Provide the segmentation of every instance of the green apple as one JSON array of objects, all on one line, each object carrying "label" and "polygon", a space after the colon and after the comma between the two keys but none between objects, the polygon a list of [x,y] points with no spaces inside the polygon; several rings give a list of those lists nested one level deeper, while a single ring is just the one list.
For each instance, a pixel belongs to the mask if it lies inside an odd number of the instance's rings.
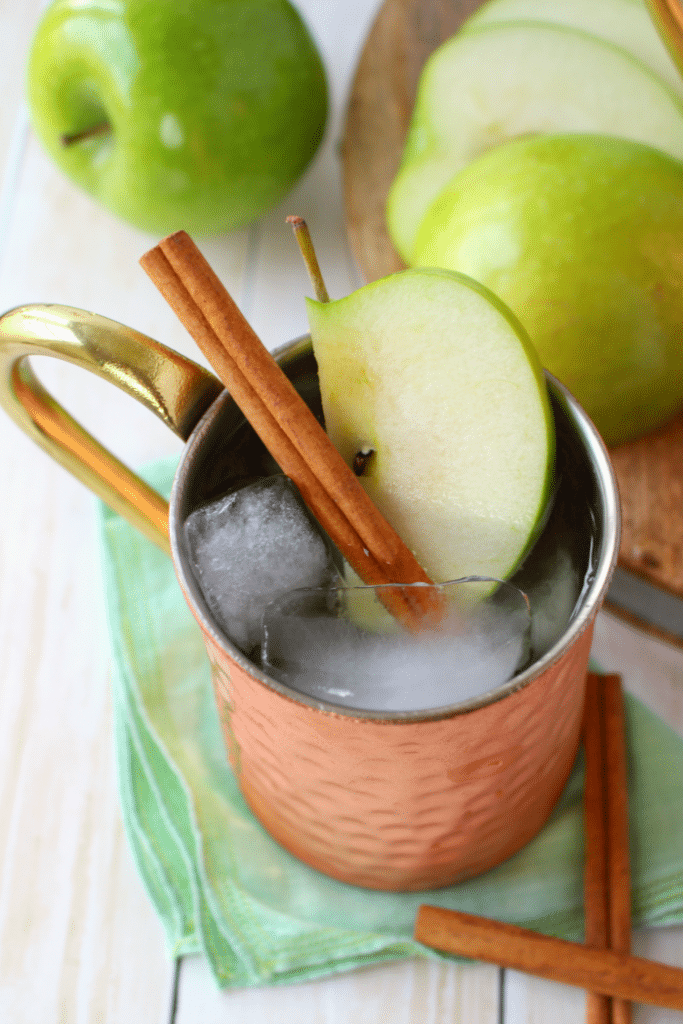
[{"label": "green apple", "polygon": [[386,211],[388,229],[398,251],[407,263],[413,263],[413,250],[418,228],[427,210],[454,174],[481,153],[511,138],[534,132],[593,132],[628,138],[651,145],[679,158],[683,156],[683,107],[665,84],[629,54],[607,42],[561,26],[521,23],[488,26],[456,35],[432,55],[422,72],[402,165],[390,191]]},{"label": "green apple", "polygon": [[462,26],[464,31],[486,25],[525,21],[532,21],[557,24],[584,31],[616,45],[636,57],[665,81],[679,96],[683,95],[683,79],[660,37],[645,4],[639,0],[489,0]]},{"label": "green apple", "polygon": [[517,315],[530,334],[544,366],[557,376],[586,408],[608,445],[615,445],[650,430],[666,420],[683,402],[683,163],[639,143],[599,136],[560,135],[518,138],[484,154],[457,175],[432,206],[421,224],[414,255],[418,265],[448,267],[473,276],[493,290]]},{"label": "green apple", "polygon": [[181,228],[197,233],[224,232],[260,216],[286,194],[311,160],[322,137],[327,111],[326,79],[320,56],[300,16],[285,0],[57,0],[46,9],[36,31],[28,59],[28,98],[33,128],[54,160],[76,182],[111,211],[143,230],[164,235]]},{"label": "green apple", "polygon": [[407,270],[367,285],[343,299],[327,303],[308,300],[308,316],[319,375],[326,429],[335,445],[350,465],[359,452],[370,452],[361,479],[369,494],[433,579],[441,582],[471,574],[501,578],[511,574],[536,536],[546,506],[554,461],[554,424],[541,365],[530,341],[513,315],[487,289],[461,275],[439,270]]}]

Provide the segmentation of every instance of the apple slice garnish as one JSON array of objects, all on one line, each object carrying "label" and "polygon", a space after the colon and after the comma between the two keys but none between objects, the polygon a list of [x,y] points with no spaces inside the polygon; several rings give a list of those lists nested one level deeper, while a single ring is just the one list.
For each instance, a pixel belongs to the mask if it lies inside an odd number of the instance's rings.
[{"label": "apple slice garnish", "polygon": [[554,423],[541,364],[526,334],[513,315],[486,288],[461,275],[439,270],[409,270],[367,285],[341,300],[326,302],[307,300],[310,328],[318,366],[325,424],[331,439],[350,465],[362,457],[361,483],[433,579],[440,582],[470,575],[504,578],[510,575],[528,550],[542,521],[554,472]]}]

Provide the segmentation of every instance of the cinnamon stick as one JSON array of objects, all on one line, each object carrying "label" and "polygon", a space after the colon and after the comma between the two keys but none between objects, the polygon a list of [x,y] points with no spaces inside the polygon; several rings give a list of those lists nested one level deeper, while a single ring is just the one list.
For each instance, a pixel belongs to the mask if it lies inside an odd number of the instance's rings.
[{"label": "cinnamon stick", "polygon": [[189,236],[181,231],[166,238],[141,258],[140,263],[186,327],[285,474],[293,480],[309,508],[360,577],[369,585],[398,584],[378,591],[378,595],[393,615],[412,630],[443,616],[446,599],[432,588],[399,585],[432,582],[405,544],[380,513],[299,394],[242,315],[231,297]]},{"label": "cinnamon stick", "polygon": [[[599,676],[589,673],[587,680],[584,726],[585,768],[585,795],[584,799],[586,842],[585,891],[585,937],[587,945],[607,947],[622,953],[631,953],[630,875],[625,727],[621,681],[618,675]],[[586,1004],[587,1024],[632,1024],[631,1004],[621,999],[606,1000],[603,996],[588,992]]]},{"label": "cinnamon stick", "polygon": [[[610,947],[620,953],[631,953],[631,894],[628,811],[628,785],[624,705],[621,679],[619,675],[602,676],[604,753],[607,815],[607,846],[609,931]],[[632,1016],[630,1002],[615,998],[612,1002],[612,1024],[631,1024]]]},{"label": "cinnamon stick", "polygon": [[683,969],[678,968],[611,950],[597,948],[548,936],[512,925],[434,906],[423,905],[418,910],[414,932],[415,939],[425,945],[444,952],[494,964],[625,1000],[683,1010]]},{"label": "cinnamon stick", "polygon": [[[585,843],[584,891],[585,941],[588,946],[610,948],[609,934],[608,868],[607,857],[607,810],[604,753],[604,723],[601,679],[590,672],[587,677],[583,728],[585,759],[584,805]],[[604,995],[589,991],[586,995],[586,1024],[612,1024],[612,1000]]]}]

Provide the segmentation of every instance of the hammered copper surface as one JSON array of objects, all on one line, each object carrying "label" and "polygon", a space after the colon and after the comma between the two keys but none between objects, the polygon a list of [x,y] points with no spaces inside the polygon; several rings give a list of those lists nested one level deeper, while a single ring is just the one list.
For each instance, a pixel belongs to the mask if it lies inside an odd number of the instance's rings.
[{"label": "hammered copper surface", "polygon": [[245,798],[263,825],[283,846],[312,866],[348,883],[379,889],[408,890],[442,886],[482,872],[508,857],[532,838],[545,822],[569,774],[578,746],[592,629],[591,625],[553,666],[521,689],[485,707],[436,720],[386,721],[349,717],[300,704],[268,687],[233,661],[206,634],[218,707],[230,760]]},{"label": "hammered copper surface", "polygon": [[[193,433],[176,475],[170,505],[171,543],[176,571],[189,606],[202,629],[212,667],[213,682],[228,755],[245,799],[268,832],[302,861],[340,880],[372,888],[400,890],[434,888],[483,872],[514,853],[538,832],[553,808],[571,768],[578,746],[593,621],[609,584],[618,546],[618,506],[614,476],[604,447],[582,411],[558,381],[547,379],[562,442],[562,469],[584,490],[595,520],[594,564],[575,614],[552,651],[495,692],[453,709],[411,713],[354,711],[307,697],[272,679],[240,652],[220,630],[197,584],[183,541],[183,522],[192,509],[231,488],[274,471],[226,393],[217,400]],[[309,402],[315,402],[319,388],[308,341],[302,340],[280,354],[285,368]]]}]

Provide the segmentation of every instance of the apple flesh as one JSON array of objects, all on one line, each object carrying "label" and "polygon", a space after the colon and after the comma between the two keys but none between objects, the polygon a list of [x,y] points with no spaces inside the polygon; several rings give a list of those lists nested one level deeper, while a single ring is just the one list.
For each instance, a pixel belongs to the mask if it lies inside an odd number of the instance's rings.
[{"label": "apple flesh", "polygon": [[433,579],[440,582],[471,575],[504,578],[512,573],[536,536],[547,503],[554,458],[554,424],[541,365],[531,343],[513,315],[486,288],[462,276],[441,270],[408,270],[365,286],[343,299],[323,304],[309,299],[307,305],[327,432],[349,465],[359,452],[371,452],[360,479],[370,495]]},{"label": "apple flesh", "polygon": [[624,51],[604,41],[561,26],[521,23],[488,26],[457,34],[436,51],[423,69],[401,168],[390,189],[386,210],[387,228],[398,251],[406,262],[412,264],[415,241],[421,221],[436,197],[458,171],[483,152],[514,137],[541,132],[591,132],[633,139],[683,159],[683,107],[664,83]]},{"label": "apple flesh", "polygon": [[91,0],[57,0],[47,8],[36,31],[28,59],[28,100],[34,130],[55,162],[74,181],[115,214],[146,231],[164,235],[181,228],[196,233],[224,232],[254,219],[278,202],[300,176],[321,142],[327,111],[326,79],[321,59],[303,21],[286,0],[118,0],[114,5]]},{"label": "apple flesh", "polygon": [[529,21],[561,25],[583,31],[618,46],[638,59],[670,86],[679,97],[683,95],[683,82],[681,75],[657,32],[646,5],[638,0],[488,0],[462,27],[462,31],[494,24]]},{"label": "apple flesh", "polygon": [[569,135],[519,138],[484,154],[459,173],[431,207],[420,228],[414,255],[417,265],[446,267],[468,274],[487,285],[516,313],[534,342],[542,363],[574,393],[610,446],[645,433],[667,420],[683,401],[683,163],[641,144],[599,136]]}]

